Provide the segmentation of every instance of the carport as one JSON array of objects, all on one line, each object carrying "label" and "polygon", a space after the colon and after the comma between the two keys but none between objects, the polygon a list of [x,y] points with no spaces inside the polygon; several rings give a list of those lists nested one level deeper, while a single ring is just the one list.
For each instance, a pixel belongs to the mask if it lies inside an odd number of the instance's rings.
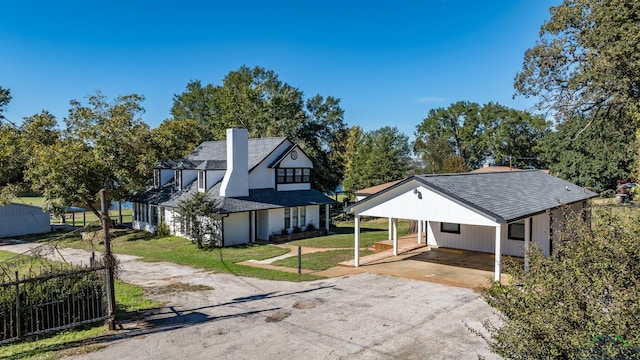
[{"label": "carport", "polygon": [[490,173],[472,173],[412,176],[382,191],[352,205],[345,210],[354,214],[354,267],[360,266],[359,243],[361,216],[389,218],[389,237],[393,242],[393,255],[398,256],[397,220],[402,218],[419,222],[416,240],[419,244],[425,234],[428,246],[469,250],[494,254],[494,280],[500,282],[503,255],[524,257],[524,268],[528,271],[528,260],[525,254],[532,243],[540,247],[546,256],[551,254],[555,230],[562,227],[566,213],[584,214],[584,220],[588,219],[586,200],[598,194],[540,171],[530,170]]}]

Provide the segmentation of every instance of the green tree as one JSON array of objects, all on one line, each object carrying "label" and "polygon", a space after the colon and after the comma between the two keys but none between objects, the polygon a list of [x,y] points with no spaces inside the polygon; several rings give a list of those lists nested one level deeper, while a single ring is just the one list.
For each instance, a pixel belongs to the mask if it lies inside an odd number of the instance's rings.
[{"label": "green tree", "polygon": [[603,211],[595,214],[593,226],[571,215],[572,220],[560,233],[550,257],[545,258],[539,248],[533,247],[529,254],[530,271],[525,273],[521,264],[512,263],[506,267],[512,285],[493,284],[484,294],[486,301],[502,313],[502,324],[498,326],[487,325],[491,335],[488,340],[493,350],[504,357],[513,359],[634,358],[639,357],[627,357],[630,348],[623,345],[612,349],[601,357],[594,357],[589,343],[601,336],[618,337],[637,348],[640,344],[640,280],[640,244],[637,240],[637,235],[640,231],[640,217],[636,214]]},{"label": "green tree", "polygon": [[174,96],[174,102],[171,112],[174,120],[194,120],[205,132],[204,140],[224,140],[226,128],[238,127],[247,129],[251,138],[286,136],[300,145],[314,160],[316,168],[313,179],[315,187],[323,191],[330,191],[336,188],[342,177],[344,164],[340,161],[346,133],[343,111],[340,107],[340,100],[331,96],[325,97],[317,95],[305,100],[303,92],[296,88],[279,80],[278,75],[273,71],[258,67],[250,68],[244,66],[227,74],[220,85],[204,85],[199,81],[191,81],[184,92]]},{"label": "green tree", "polygon": [[197,192],[189,197],[180,201],[178,205],[178,221],[184,226],[183,228],[189,239],[196,244],[199,249],[203,249],[218,246],[222,246],[222,219],[221,215],[217,213],[217,205],[215,201],[210,198],[206,192]]},{"label": "green tree", "polygon": [[400,132],[396,127],[384,127],[377,130],[364,133],[361,140],[356,149],[349,171],[345,174],[345,178],[343,184],[345,189],[354,190],[369,187],[404,178],[407,174],[411,160],[410,153],[410,147],[408,137]]},{"label": "green tree", "polygon": [[542,152],[541,159],[549,164],[549,169],[551,173],[571,182],[594,188],[597,192],[612,186],[617,179],[627,178],[635,162],[634,150],[632,144],[635,139],[633,124],[628,123],[621,127],[612,122],[602,121],[597,121],[586,127],[590,120],[588,117],[577,115],[557,126],[556,131],[550,133],[542,140],[541,145]]},{"label": "green tree", "polygon": [[167,119],[161,123],[159,127],[151,130],[151,137],[153,158],[160,160],[175,160],[184,158],[187,155],[201,143],[206,140],[205,131],[194,119]]},{"label": "green tree", "polygon": [[422,158],[427,173],[442,173],[446,170],[459,172],[480,167],[485,162],[490,160],[499,165],[508,164],[510,155],[515,161],[515,165],[521,167],[540,167],[537,143],[548,131],[549,124],[540,117],[494,103],[489,103],[483,106],[473,103],[460,101],[451,105],[447,108],[439,108],[430,110],[427,117],[417,126],[414,152]]},{"label": "green tree", "polygon": [[12,98],[11,94],[10,93],[10,89],[4,89],[1,85],[0,87],[0,120],[3,119],[7,120],[6,119],[3,114],[5,110],[7,105],[8,105]]},{"label": "green tree", "polygon": [[150,174],[150,168],[156,160],[149,154],[150,142],[150,132],[148,127],[139,117],[144,110],[141,105],[143,97],[134,94],[117,97],[111,102],[102,93],[98,92],[89,97],[86,105],[76,100],[72,100],[68,116],[65,120],[66,127],[61,136],[51,144],[43,143],[34,144],[33,153],[25,174],[35,191],[43,191],[47,203],[57,208],[74,204],[82,204],[99,215],[93,204],[97,201],[98,190],[106,187],[109,199],[122,200],[145,184]]},{"label": "green tree", "polygon": [[522,71],[516,75],[515,86],[517,94],[538,97],[540,107],[554,110],[559,120],[570,119],[574,113],[589,113],[593,120],[602,114],[607,114],[602,119],[620,122],[629,121],[629,107],[637,104],[640,99],[640,69],[637,65],[640,61],[640,53],[637,45],[640,41],[640,2],[633,0],[607,1],[593,0],[565,0],[560,6],[550,8],[551,18],[543,24],[540,30],[540,38],[532,48],[526,51]]}]

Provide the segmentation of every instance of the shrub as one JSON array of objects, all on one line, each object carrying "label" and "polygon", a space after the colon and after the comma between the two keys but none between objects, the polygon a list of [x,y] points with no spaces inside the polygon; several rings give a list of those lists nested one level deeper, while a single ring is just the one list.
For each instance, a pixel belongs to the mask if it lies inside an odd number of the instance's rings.
[{"label": "shrub", "polygon": [[302,232],[302,229],[298,226],[297,226],[293,228],[292,232],[294,233],[298,233]]},{"label": "shrub", "polygon": [[160,238],[166,237],[170,235],[170,231],[168,226],[167,225],[163,220],[158,226],[157,232],[157,236]]},{"label": "shrub", "polygon": [[306,227],[306,231],[312,231],[316,229],[313,223],[309,223]]}]

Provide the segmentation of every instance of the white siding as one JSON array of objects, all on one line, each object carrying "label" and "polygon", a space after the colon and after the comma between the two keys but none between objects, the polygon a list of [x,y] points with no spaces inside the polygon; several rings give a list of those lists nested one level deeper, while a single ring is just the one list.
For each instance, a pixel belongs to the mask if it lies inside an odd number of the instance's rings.
[{"label": "white siding", "polygon": [[312,223],[315,227],[317,229],[323,228],[326,224],[320,224],[320,205],[312,205],[310,206],[306,206],[306,223],[307,225]]},{"label": "white siding", "polygon": [[44,233],[51,231],[50,220],[50,215],[48,211],[44,211],[39,207],[27,205],[11,203],[4,206],[0,206],[0,238],[5,237]]},{"label": "white siding", "polygon": [[294,160],[289,156],[286,157],[280,162],[279,167],[284,168],[313,168],[313,164],[309,158],[305,156],[301,150],[296,149],[293,151],[297,151],[298,155],[297,159]]},{"label": "white siding", "polygon": [[277,190],[280,191],[284,191],[303,190],[307,190],[311,189],[310,183],[292,183],[288,184],[280,184],[277,186]]},{"label": "white siding", "polygon": [[249,179],[249,189],[275,188],[275,169],[267,167],[270,165],[280,157],[284,151],[292,145],[291,141],[286,140],[281,144],[268,156],[252,170],[250,168]]},{"label": "white siding", "polygon": [[417,182],[410,182],[391,190],[375,199],[371,199],[365,204],[367,209],[363,211],[358,207],[358,202],[354,207],[354,211],[356,215],[417,220],[426,219],[439,222],[462,223],[473,225],[494,226],[495,222],[476,212],[454,202],[417,184]]},{"label": "white siding", "polygon": [[223,179],[225,172],[224,170],[209,170],[207,171],[206,172],[206,189],[210,189],[212,187],[217,183]]},{"label": "white siding", "polygon": [[248,243],[250,238],[249,216],[249,212],[244,212],[240,213],[235,213],[231,214],[227,217],[223,217],[223,228],[224,246],[230,246]]}]

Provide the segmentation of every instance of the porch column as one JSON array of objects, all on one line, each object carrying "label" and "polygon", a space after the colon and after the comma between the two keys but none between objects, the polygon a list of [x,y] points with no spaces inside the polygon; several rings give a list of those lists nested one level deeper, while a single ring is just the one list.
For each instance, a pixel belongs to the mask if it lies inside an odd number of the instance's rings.
[{"label": "porch column", "polygon": [[327,204],[325,206],[325,226],[327,233],[329,232],[330,222],[329,216],[330,216],[329,212],[330,206],[331,205]]},{"label": "porch column", "polygon": [[393,255],[396,256],[398,255],[398,246],[397,229],[397,225],[398,219],[396,218],[394,218],[392,222],[393,232]]},{"label": "porch column", "polygon": [[422,242],[422,220],[418,220],[418,244],[421,244]]},{"label": "porch column", "polygon": [[426,242],[428,246],[437,246],[437,243],[435,239],[435,235],[433,231],[432,224],[432,222],[427,220],[426,223]]},{"label": "porch column", "polygon": [[354,219],[354,267],[358,267],[359,265],[359,242],[360,244],[359,237],[360,228],[359,221],[359,217],[357,214]]},{"label": "porch column", "polygon": [[531,220],[533,219],[529,218],[528,217],[525,221],[524,232],[525,230],[524,239],[524,266],[525,272],[529,272],[529,262],[528,253],[531,239],[530,238]]},{"label": "porch column", "polygon": [[495,260],[494,277],[494,281],[501,282],[501,226],[499,223],[495,228]]},{"label": "porch column", "polygon": [[254,211],[250,211],[250,241],[251,243],[255,243],[256,239],[256,212]]},{"label": "porch column", "polygon": [[391,217],[388,220],[388,239],[391,240],[394,238],[392,236],[393,232],[392,230],[393,226],[392,221],[393,223],[393,221]]}]

